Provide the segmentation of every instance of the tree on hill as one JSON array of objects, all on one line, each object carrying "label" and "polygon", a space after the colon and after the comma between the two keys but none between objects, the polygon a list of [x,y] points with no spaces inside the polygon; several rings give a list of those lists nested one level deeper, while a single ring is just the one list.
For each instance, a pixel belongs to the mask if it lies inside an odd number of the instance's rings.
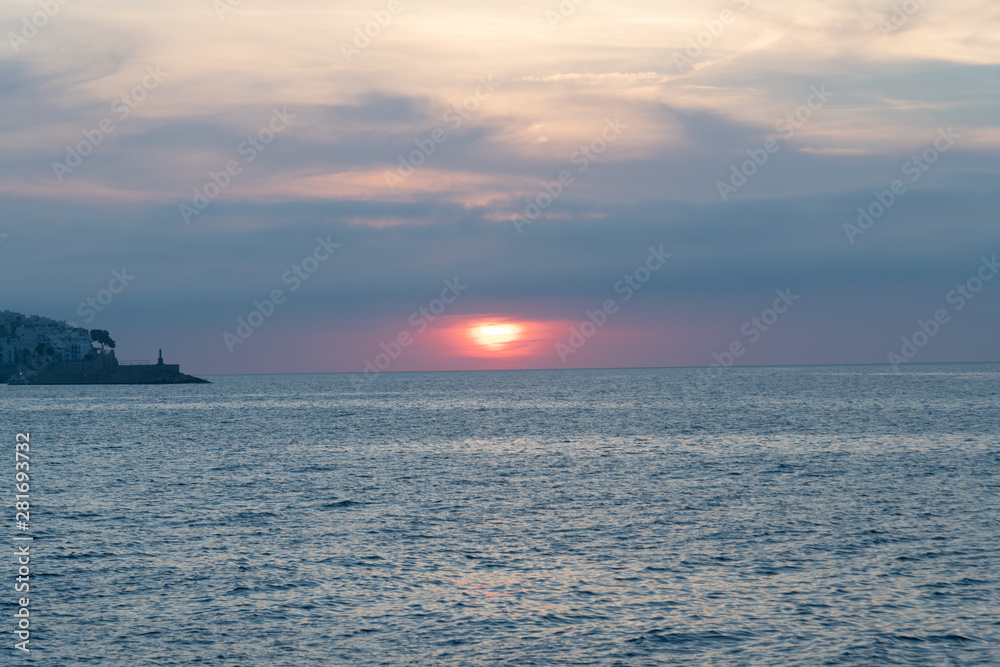
[{"label": "tree on hill", "polygon": [[41,342],[36,345],[34,352],[35,356],[42,358],[56,358],[56,352],[53,346],[48,343]]},{"label": "tree on hill", "polygon": [[101,347],[103,351],[105,347],[112,349],[116,348],[116,343],[110,336],[109,332],[106,330],[101,330],[95,329],[90,331],[92,341],[98,343]]}]

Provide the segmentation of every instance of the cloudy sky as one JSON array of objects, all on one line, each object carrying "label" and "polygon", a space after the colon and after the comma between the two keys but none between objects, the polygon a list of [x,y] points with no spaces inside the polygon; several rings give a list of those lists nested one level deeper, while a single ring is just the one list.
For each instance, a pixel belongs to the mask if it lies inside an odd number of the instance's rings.
[{"label": "cloudy sky", "polygon": [[756,0],[729,2],[514,0],[510,2],[193,0],[141,4],[119,0],[7,0],[0,8],[0,140],[0,308],[43,315],[112,331],[122,359],[166,357],[194,373],[360,371],[369,363],[388,370],[705,365],[733,360],[737,364],[884,363],[893,352],[918,362],[1000,360],[1000,280],[991,283],[1000,242],[996,202],[1000,179],[1000,5],[982,0],[843,2]]}]

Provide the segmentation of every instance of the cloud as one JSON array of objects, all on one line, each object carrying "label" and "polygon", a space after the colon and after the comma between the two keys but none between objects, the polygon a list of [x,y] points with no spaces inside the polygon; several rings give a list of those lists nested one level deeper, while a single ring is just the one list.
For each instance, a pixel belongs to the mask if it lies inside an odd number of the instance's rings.
[{"label": "cloud", "polygon": [[[776,287],[802,286],[824,302],[796,334],[817,341],[843,336],[843,360],[870,358],[863,330],[891,341],[902,314],[873,319],[881,304],[899,314],[958,280],[976,255],[998,247],[994,197],[1000,143],[997,32],[1000,11],[980,0],[924,5],[888,35],[879,30],[897,3],[755,1],[745,11],[732,1],[698,5],[645,1],[583,5],[553,31],[545,18],[546,3],[410,3],[349,63],[340,50],[370,18],[370,9],[316,1],[246,3],[220,20],[208,2],[182,0],[165,9],[106,0],[67,7],[18,53],[1,51],[0,202],[4,209],[0,269],[6,306],[64,318],[120,264],[136,268],[136,284],[104,317],[138,337],[151,335],[137,320],[173,329],[206,364],[213,361],[221,330],[275,283],[322,236],[331,235],[345,247],[252,344],[323,340],[330,330],[352,343],[327,355],[324,370],[351,365],[377,331],[392,329],[445,278],[460,276],[473,286],[454,316],[506,315],[536,322],[573,322],[656,244],[670,247],[677,259],[616,324],[622,360],[705,361],[701,341],[722,339]],[[842,228],[934,140],[938,128],[952,126],[962,138],[852,247]],[[242,170],[188,226],[178,209],[233,159]],[[510,220],[567,168],[575,181],[520,235]],[[109,116],[116,127],[60,182],[52,167]],[[781,147],[724,203],[717,187],[775,136]],[[266,127],[275,108],[287,109],[295,118],[250,162],[239,146]],[[124,119],[116,116],[114,103],[142,82],[150,66],[168,74]],[[682,70],[673,61],[726,9],[736,17]],[[627,129],[582,169],[572,160],[599,139],[608,118],[619,118]],[[387,179],[439,128],[447,134],[412,172],[390,187]],[[803,108],[818,85],[833,93],[786,137],[780,123]],[[267,369],[305,367],[291,346],[267,353]],[[7,3],[1,24],[15,30],[33,2]],[[803,339],[794,359],[834,357]],[[446,349],[434,348],[418,363],[448,363]],[[594,357],[613,364],[615,346],[601,342]],[[476,98],[484,77],[497,82],[496,90]],[[475,99],[455,126],[454,109]],[[674,347],[661,355],[657,332]]]}]

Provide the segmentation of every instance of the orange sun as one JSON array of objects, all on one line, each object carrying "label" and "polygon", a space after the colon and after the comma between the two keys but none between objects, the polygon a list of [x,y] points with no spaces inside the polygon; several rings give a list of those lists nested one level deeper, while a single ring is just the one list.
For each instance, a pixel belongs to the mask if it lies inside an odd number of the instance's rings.
[{"label": "orange sun", "polygon": [[472,337],[477,344],[491,350],[500,350],[508,344],[516,341],[520,339],[521,328],[513,324],[487,323],[474,326],[471,331]]},{"label": "orange sun", "polygon": [[450,356],[479,359],[485,362],[484,368],[516,367],[516,361],[542,354],[551,341],[563,335],[563,323],[518,319],[504,313],[486,313],[442,317],[444,321],[440,323],[432,334],[440,337],[438,343],[442,350],[447,349]]}]

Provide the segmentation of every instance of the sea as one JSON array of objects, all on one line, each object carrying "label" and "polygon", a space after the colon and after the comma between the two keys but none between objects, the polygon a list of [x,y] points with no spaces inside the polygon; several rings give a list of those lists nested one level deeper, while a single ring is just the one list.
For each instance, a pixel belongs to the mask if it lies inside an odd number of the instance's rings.
[{"label": "sea", "polygon": [[[1000,364],[946,365],[767,367],[717,369],[651,369],[209,376],[210,385],[140,386],[0,386],[3,496],[14,496],[15,434],[30,432],[30,523],[17,530],[13,502],[6,503],[1,665],[351,665],[998,665],[1000,649]],[[30,544],[30,654],[16,648],[15,545]]]}]

